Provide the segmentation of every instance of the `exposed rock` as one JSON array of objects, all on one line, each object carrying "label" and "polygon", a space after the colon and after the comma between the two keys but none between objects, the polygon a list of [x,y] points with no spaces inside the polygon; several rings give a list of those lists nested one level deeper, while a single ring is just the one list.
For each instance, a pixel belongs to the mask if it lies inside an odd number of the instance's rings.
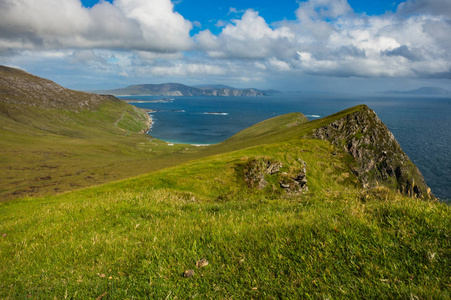
[{"label": "exposed rock", "polygon": [[376,113],[363,104],[360,110],[345,116],[327,125],[314,130],[308,137],[320,139],[329,141],[354,157],[358,165],[353,171],[362,183],[364,187],[375,187],[381,184],[385,185],[391,188],[395,188],[405,194],[411,195],[424,196],[428,195],[428,188],[418,168],[414,165],[403,151],[393,135],[377,116]]},{"label": "exposed rock", "polygon": [[246,183],[249,188],[255,188],[261,190],[265,188],[268,184],[268,181],[278,182],[279,186],[288,193],[300,193],[308,191],[306,173],[306,163],[300,159],[294,163],[301,166],[290,166],[291,172],[289,173],[285,172],[281,173],[280,171],[283,166],[281,162],[271,160],[264,158],[255,158],[257,159],[252,159],[244,166],[244,178]]},{"label": "exposed rock", "polygon": [[277,162],[273,163],[270,163],[268,160],[268,166],[266,172],[268,174],[272,175],[278,173],[281,167],[283,166],[282,163]]},{"label": "exposed rock", "polygon": [[193,277],[195,274],[194,270],[189,269],[191,270],[187,270],[183,273],[183,277],[188,278]]},{"label": "exposed rock", "polygon": [[206,266],[210,263],[204,258],[202,258],[202,259],[196,262],[196,266],[197,268],[201,268]]},{"label": "exposed rock", "polygon": [[256,188],[261,190],[266,187],[268,183],[265,179],[265,174],[272,175],[278,173],[282,165],[280,162],[272,162],[268,160],[264,159],[254,159],[249,162],[245,168],[245,175],[244,173],[246,183],[249,188]]},{"label": "exposed rock", "polygon": [[288,193],[300,193],[308,191],[307,181],[306,174],[306,164],[304,161],[300,160],[299,161],[301,165],[301,170],[297,173],[292,174],[288,174],[286,173],[282,175],[282,179],[279,183],[282,188]]}]

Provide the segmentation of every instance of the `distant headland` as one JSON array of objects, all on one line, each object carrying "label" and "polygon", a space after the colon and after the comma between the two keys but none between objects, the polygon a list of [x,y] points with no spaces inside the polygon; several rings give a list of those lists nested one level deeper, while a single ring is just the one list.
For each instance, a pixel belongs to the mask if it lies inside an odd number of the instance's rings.
[{"label": "distant headland", "polygon": [[251,88],[239,89],[224,85],[209,85],[189,86],[178,83],[165,83],[163,84],[147,84],[133,85],[123,88],[108,90],[101,90],[89,91],[98,94],[110,94],[116,96],[250,96],[252,97],[269,95],[278,91],[267,91]]}]

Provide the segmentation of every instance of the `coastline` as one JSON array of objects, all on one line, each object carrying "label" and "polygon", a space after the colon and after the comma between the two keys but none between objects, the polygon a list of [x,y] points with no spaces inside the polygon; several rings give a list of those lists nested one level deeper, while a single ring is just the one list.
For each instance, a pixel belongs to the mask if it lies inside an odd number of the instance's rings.
[{"label": "coastline", "polygon": [[140,131],[140,133],[147,134],[150,132],[153,126],[154,121],[153,120],[148,109],[140,109],[144,111],[146,116],[147,116],[147,120],[145,124],[146,124],[146,128]]}]

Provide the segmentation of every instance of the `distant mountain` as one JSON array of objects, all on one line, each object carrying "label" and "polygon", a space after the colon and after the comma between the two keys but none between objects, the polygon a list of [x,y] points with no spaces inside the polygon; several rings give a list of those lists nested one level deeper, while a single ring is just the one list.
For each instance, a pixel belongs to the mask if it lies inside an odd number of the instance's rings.
[{"label": "distant mountain", "polygon": [[105,90],[91,91],[100,94],[110,94],[116,96],[136,96],[140,95],[163,96],[262,96],[267,95],[262,91],[253,88],[243,89],[237,89],[223,85],[207,85],[194,87],[176,83],[167,83],[163,84],[148,84],[134,85],[124,88],[109,90]]},{"label": "distant mountain", "polygon": [[381,92],[381,93],[388,94],[395,94],[414,95],[423,95],[440,96],[444,96],[451,95],[451,91],[446,90],[446,89],[435,87],[422,87],[417,89],[406,91],[398,91],[394,90]]}]

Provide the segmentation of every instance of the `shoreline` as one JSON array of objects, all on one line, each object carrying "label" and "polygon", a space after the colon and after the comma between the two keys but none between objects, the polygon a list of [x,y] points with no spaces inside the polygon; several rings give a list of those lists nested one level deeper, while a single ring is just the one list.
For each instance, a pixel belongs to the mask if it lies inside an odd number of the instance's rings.
[{"label": "shoreline", "polygon": [[146,126],[147,127],[140,131],[140,133],[147,134],[150,132],[153,127],[154,121],[151,115],[150,116],[151,111],[150,113],[147,109],[140,109],[144,111],[147,117],[147,120],[145,124]]}]

